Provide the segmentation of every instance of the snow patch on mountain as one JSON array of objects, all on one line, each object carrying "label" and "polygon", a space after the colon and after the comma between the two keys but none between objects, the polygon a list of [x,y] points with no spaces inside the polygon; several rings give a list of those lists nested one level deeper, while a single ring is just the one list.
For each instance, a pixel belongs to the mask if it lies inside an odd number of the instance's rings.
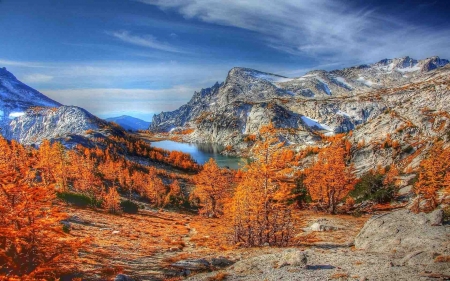
[{"label": "snow patch on mountain", "polygon": [[347,89],[352,89],[353,87],[349,84],[345,78],[341,77],[334,77],[334,79],[338,84],[342,84],[343,86],[349,88]]},{"label": "snow patch on mountain", "polygon": [[317,120],[310,118],[306,116],[302,116],[301,118],[304,123],[309,127],[314,129],[321,130],[334,131],[330,126],[323,124],[319,123]]},{"label": "snow patch on mountain", "polygon": [[397,71],[402,73],[413,72],[418,71],[422,68],[417,64],[415,66],[403,68],[398,68]]},{"label": "snow patch on mountain", "polygon": [[266,73],[252,73],[252,75],[253,77],[269,81],[275,83],[281,83],[290,81],[294,80],[293,78],[289,78],[276,75],[274,75]]},{"label": "snow patch on mountain", "polygon": [[11,112],[8,117],[10,118],[8,119],[12,119],[25,115],[25,112]]},{"label": "snow patch on mountain", "polygon": [[370,80],[366,79],[362,76],[359,76],[357,80],[358,81],[369,87],[372,87],[375,83]]}]

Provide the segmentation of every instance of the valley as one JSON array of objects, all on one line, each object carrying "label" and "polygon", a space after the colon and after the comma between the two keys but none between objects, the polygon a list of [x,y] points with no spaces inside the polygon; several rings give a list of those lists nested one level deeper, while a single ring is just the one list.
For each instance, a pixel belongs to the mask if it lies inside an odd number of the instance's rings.
[{"label": "valley", "polygon": [[[450,154],[450,65],[447,60],[434,57],[421,60],[404,57],[332,71],[313,71],[294,79],[246,68],[232,68],[224,81],[195,93],[190,101],[175,111],[156,114],[148,125],[127,117],[119,119],[148,128],[135,130],[99,118],[81,107],[61,105],[21,82],[6,69],[0,69],[1,138],[0,173],[0,280],[140,280],[384,280],[429,280],[449,278],[450,167],[448,161]],[[28,268],[21,265],[23,259],[33,259]]]}]

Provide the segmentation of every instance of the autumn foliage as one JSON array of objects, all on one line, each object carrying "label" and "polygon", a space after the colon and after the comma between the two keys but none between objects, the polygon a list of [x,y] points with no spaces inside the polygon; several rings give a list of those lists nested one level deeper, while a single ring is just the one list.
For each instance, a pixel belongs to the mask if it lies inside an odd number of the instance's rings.
[{"label": "autumn foliage", "polygon": [[329,147],[324,148],[319,154],[315,163],[309,168],[305,170],[305,176],[304,183],[306,186],[313,201],[317,202],[318,206],[331,213],[335,213],[337,205],[340,201],[346,197],[349,192],[353,189],[355,182],[356,182],[352,165],[347,165],[349,150],[348,142],[344,140],[334,140]]},{"label": "autumn foliage", "polygon": [[191,195],[191,201],[197,201],[200,208],[200,214],[209,217],[218,217],[224,214],[224,206],[227,201],[231,197],[232,191],[233,172],[228,169],[218,167],[217,163],[211,158],[203,167],[202,171],[194,177],[194,182],[196,186]]},{"label": "autumn foliage", "polygon": [[415,193],[418,195],[419,201],[423,201],[424,205],[420,207],[426,210],[433,210],[439,203],[438,193],[441,189],[446,194],[450,194],[450,147],[444,148],[441,142],[432,148],[427,158],[422,161],[420,165],[419,178],[415,186]]},{"label": "autumn foliage", "polygon": [[[19,278],[23,280],[46,279],[53,279],[62,274],[71,270],[70,265],[84,241],[63,232],[61,221],[67,217],[56,202],[54,184],[46,166],[48,158],[46,154],[38,155],[35,151],[29,150],[14,142],[9,143],[1,137],[0,140],[0,193],[0,280],[2,275],[11,278]],[[41,181],[37,176],[41,174]]]},{"label": "autumn foliage", "polygon": [[234,243],[247,247],[269,245],[284,246],[288,244],[292,237],[292,229],[293,221],[291,213],[291,206],[287,204],[290,198],[291,185],[285,181],[287,175],[290,171],[289,164],[293,157],[293,152],[283,149],[283,144],[278,141],[275,129],[272,124],[261,129],[260,134],[262,140],[257,142],[253,152],[255,158],[253,162],[247,165],[241,175],[241,179],[238,184],[230,205],[230,213],[229,215],[232,226],[232,239]]}]

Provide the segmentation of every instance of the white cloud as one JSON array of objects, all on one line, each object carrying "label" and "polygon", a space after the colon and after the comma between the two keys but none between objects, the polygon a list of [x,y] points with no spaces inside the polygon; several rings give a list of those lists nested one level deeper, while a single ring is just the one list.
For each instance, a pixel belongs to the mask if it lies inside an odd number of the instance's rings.
[{"label": "white cloud", "polygon": [[138,112],[142,115],[145,114],[149,115],[163,111],[171,111],[176,109],[187,102],[192,96],[197,87],[176,86],[171,88],[158,90],[138,89],[122,89],[114,88],[110,89],[106,88],[84,89],[41,90],[42,93],[59,102],[66,105],[73,105],[81,107],[97,115],[104,116],[114,116],[119,112]]},{"label": "white cloud", "polygon": [[354,61],[373,62],[383,58],[409,55],[421,58],[433,55],[450,56],[450,52],[448,48],[450,44],[450,27],[445,27],[442,31],[436,28],[430,29],[425,26],[418,26],[401,20],[397,17],[393,17],[376,10],[362,10],[351,6],[348,1],[306,0],[282,0],[278,1],[268,0],[229,0],[225,1],[217,0],[136,0],[144,3],[154,5],[164,9],[172,9],[177,11],[187,19],[193,18],[210,23],[241,28],[262,34],[268,46],[295,55],[304,55],[315,57],[323,62],[339,61],[343,63]]},{"label": "white cloud", "polygon": [[44,64],[33,62],[16,61],[0,59],[0,65],[7,66],[25,67],[32,68],[37,68],[44,67]]},{"label": "white cloud", "polygon": [[30,75],[25,75],[22,79],[23,82],[28,83],[45,83],[51,81],[54,77],[49,75],[39,74],[28,74]]},{"label": "white cloud", "polygon": [[183,53],[185,52],[181,50],[166,43],[158,41],[155,37],[151,35],[141,36],[133,35],[126,31],[116,31],[118,32],[107,33],[118,39],[127,43],[154,49],[165,51],[168,52]]}]

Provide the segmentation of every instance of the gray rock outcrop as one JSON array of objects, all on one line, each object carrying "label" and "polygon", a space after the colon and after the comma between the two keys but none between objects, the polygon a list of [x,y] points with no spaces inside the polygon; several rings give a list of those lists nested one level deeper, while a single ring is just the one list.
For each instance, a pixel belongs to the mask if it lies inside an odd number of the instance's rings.
[{"label": "gray rock outcrop", "polygon": [[437,210],[429,214],[415,214],[408,210],[400,210],[390,213],[373,217],[367,222],[355,239],[355,246],[368,252],[385,253],[391,254],[402,259],[403,264],[408,263],[413,265],[418,263],[433,264],[434,258],[438,255],[450,255],[450,226],[446,225],[440,226],[436,225],[441,210]]}]

